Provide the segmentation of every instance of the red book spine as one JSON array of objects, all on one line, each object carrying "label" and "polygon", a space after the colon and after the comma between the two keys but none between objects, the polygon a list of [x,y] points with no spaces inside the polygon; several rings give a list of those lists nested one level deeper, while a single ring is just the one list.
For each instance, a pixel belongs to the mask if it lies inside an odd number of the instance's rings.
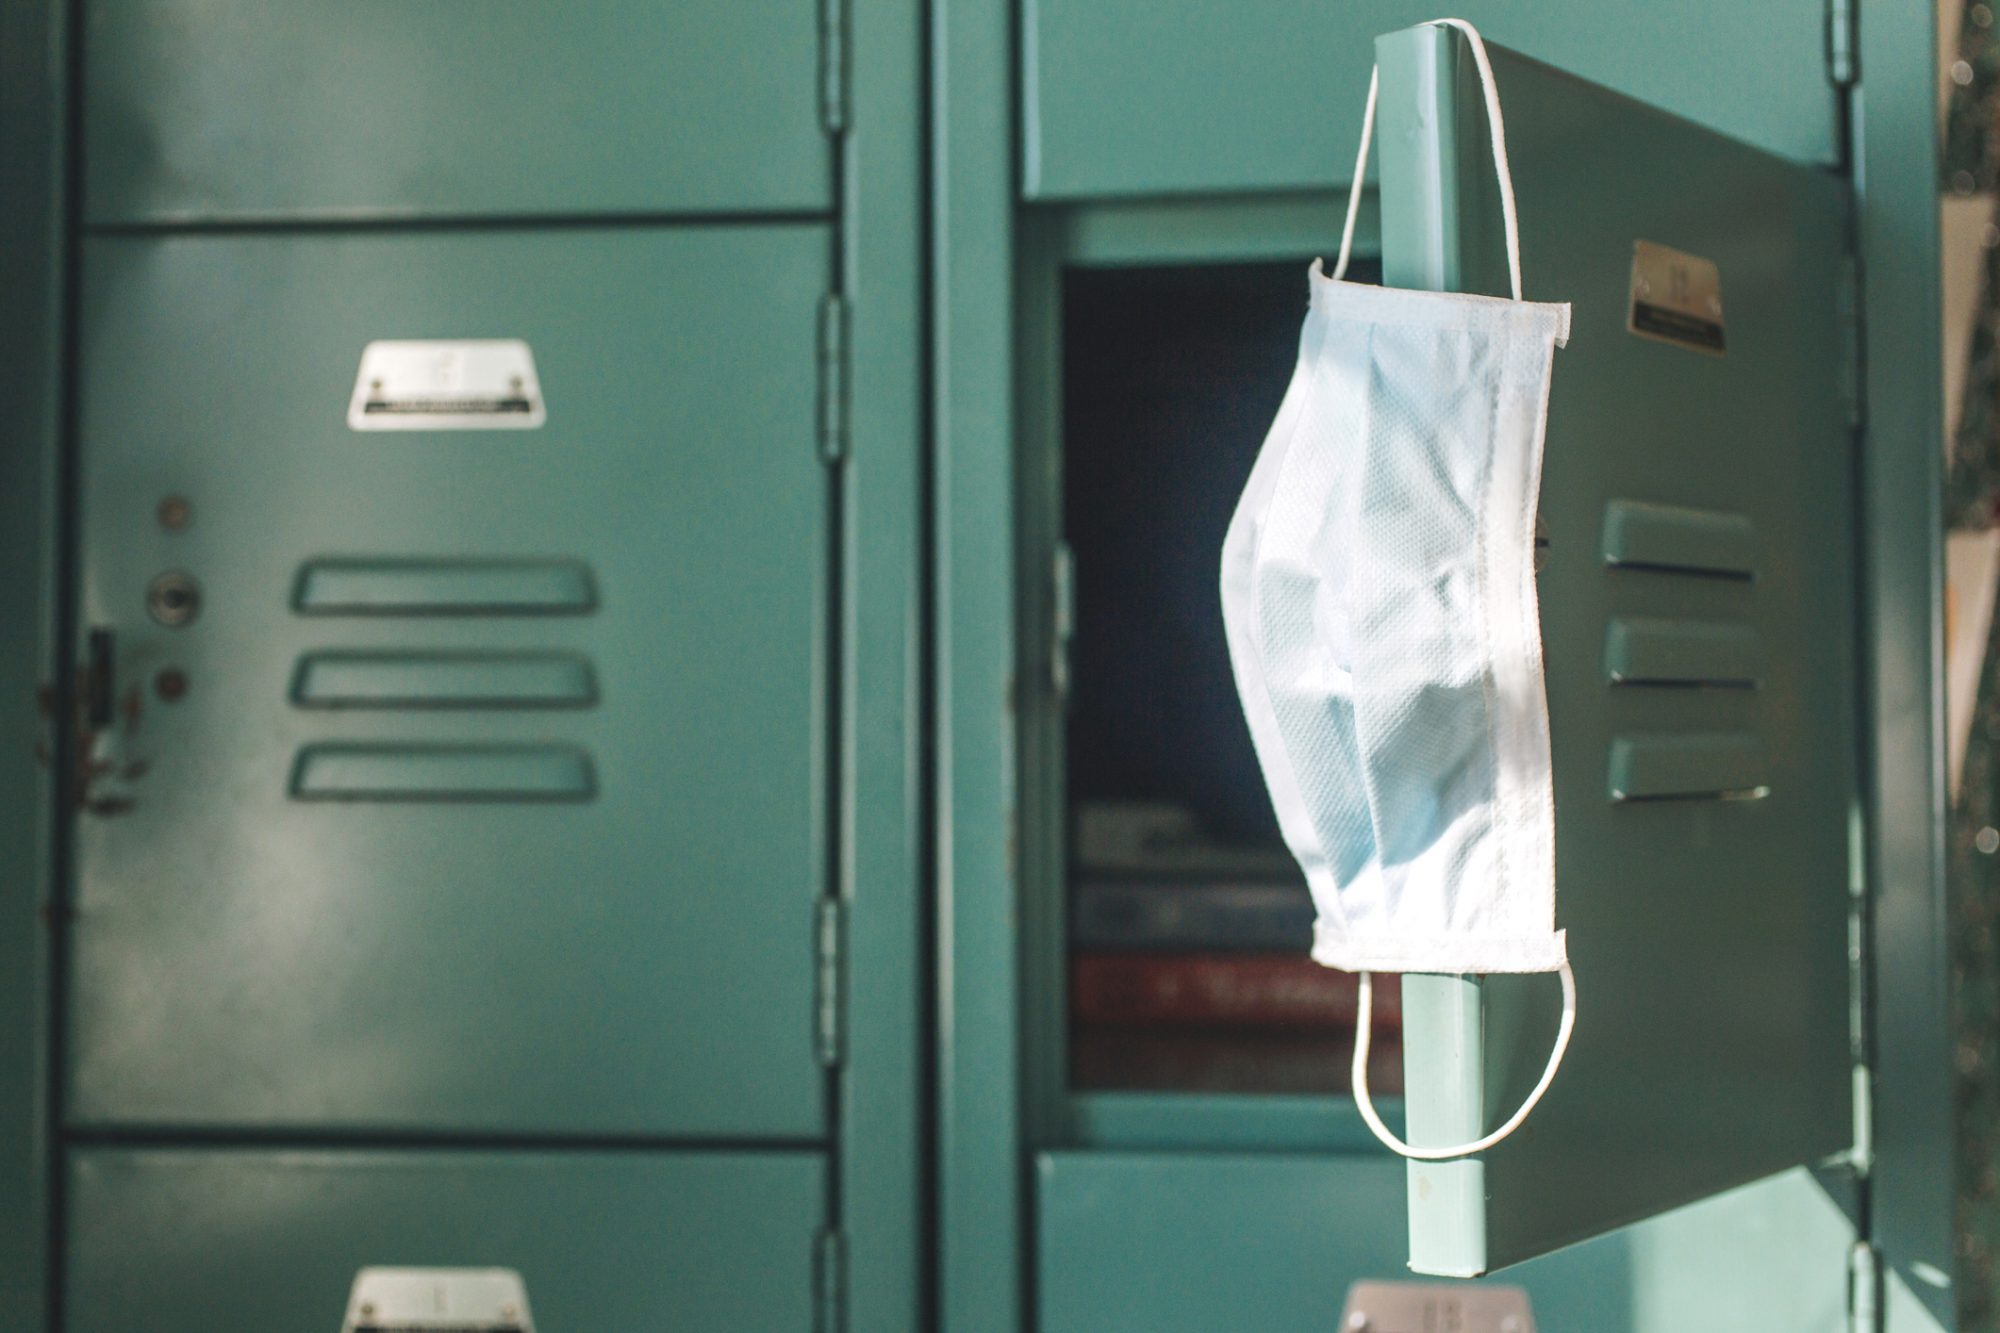
[{"label": "red book spine", "polygon": [[[1113,1024],[1180,1024],[1349,1028],[1356,1022],[1358,1007],[1358,978],[1353,974],[1322,966],[1303,956],[1187,954],[1126,954],[1082,953],[1072,958],[1070,1005],[1072,1016],[1078,1022]],[[1374,985],[1373,1026],[1379,1030],[1400,1027],[1399,978],[1378,975]]]}]

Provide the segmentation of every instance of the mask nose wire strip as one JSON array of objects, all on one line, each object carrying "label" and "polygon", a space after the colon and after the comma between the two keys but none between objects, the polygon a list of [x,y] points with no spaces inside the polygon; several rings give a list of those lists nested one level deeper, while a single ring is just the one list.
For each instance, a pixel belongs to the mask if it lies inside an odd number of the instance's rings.
[{"label": "mask nose wire strip", "polygon": [[1369,1092],[1367,1070],[1371,1041],[1372,997],[1372,973],[1360,972],[1356,1036],[1351,1079],[1354,1098],[1367,1126],[1383,1144],[1404,1157],[1424,1161],[1448,1160],[1483,1153],[1510,1136],[1526,1119],[1550,1087],[1566,1053],[1574,1029],[1576,1010],[1576,989],[1572,967],[1565,961],[1559,969],[1563,993],[1563,1007],[1558,1031],[1550,1059],[1534,1089],[1506,1122],[1477,1141],[1449,1147],[1412,1147],[1392,1133],[1377,1114]]},{"label": "mask nose wire strip", "polygon": [[[1467,36],[1480,75],[1489,124],[1492,151],[1500,192],[1512,295],[1515,300],[1523,299],[1518,220],[1514,190],[1506,146],[1504,125],[1496,83],[1483,39],[1471,23],[1461,19],[1447,18],[1427,21],[1433,25],[1451,26]],[[1338,257],[1331,277],[1341,280],[1348,267],[1359,206],[1376,117],[1379,87],[1379,68],[1371,71],[1358,152]]]}]

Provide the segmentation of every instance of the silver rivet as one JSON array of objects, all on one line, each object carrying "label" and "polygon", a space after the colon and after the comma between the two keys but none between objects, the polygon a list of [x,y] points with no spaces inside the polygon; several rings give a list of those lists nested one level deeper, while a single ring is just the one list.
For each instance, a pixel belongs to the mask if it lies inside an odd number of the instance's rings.
[{"label": "silver rivet", "polygon": [[1963,196],[1974,194],[1978,182],[1971,171],[1959,170],[1952,175],[1952,187],[1955,194]]},{"label": "silver rivet", "polygon": [[1372,1324],[1369,1317],[1364,1311],[1355,1311],[1349,1315],[1345,1323],[1345,1328],[1351,1333],[1366,1333]]},{"label": "silver rivet", "polygon": [[1992,826],[1981,827],[1975,835],[1974,844],[1978,851],[1986,855],[1992,855],[2000,851],[2000,830]]},{"label": "silver rivet", "polygon": [[1953,82],[1961,87],[1968,86],[1974,81],[1974,70],[1970,63],[1963,60],[1958,60],[1950,68],[1950,76]]}]

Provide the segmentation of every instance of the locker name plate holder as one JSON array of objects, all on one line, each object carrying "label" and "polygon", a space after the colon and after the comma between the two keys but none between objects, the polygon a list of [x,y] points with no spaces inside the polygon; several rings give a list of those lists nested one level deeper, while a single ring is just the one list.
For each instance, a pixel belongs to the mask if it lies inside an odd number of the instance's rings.
[{"label": "locker name plate holder", "polygon": [[546,410],[532,352],[524,340],[377,340],[364,347],[346,419],[353,431],[413,431],[535,429],[546,423]]},{"label": "locker name plate holder", "polygon": [[1339,1327],[1340,1333],[1537,1333],[1526,1291],[1513,1286],[1362,1281],[1351,1285]]},{"label": "locker name plate holder", "polygon": [[524,1284],[518,1272],[505,1268],[469,1269],[370,1267],[358,1272],[351,1291],[342,1333],[535,1333]]},{"label": "locker name plate holder", "polygon": [[1724,321],[1719,272],[1713,261],[1640,239],[1633,244],[1628,330],[1635,335],[1719,356],[1725,352]]}]

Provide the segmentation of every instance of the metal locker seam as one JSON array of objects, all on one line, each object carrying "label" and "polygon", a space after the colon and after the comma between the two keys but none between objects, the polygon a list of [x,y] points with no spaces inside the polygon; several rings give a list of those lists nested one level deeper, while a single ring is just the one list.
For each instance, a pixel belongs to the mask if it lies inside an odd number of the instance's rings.
[{"label": "metal locker seam", "polygon": [[825,1227],[814,1238],[813,1278],[814,1282],[814,1333],[846,1333],[846,1240],[843,1232],[837,1227]]}]

